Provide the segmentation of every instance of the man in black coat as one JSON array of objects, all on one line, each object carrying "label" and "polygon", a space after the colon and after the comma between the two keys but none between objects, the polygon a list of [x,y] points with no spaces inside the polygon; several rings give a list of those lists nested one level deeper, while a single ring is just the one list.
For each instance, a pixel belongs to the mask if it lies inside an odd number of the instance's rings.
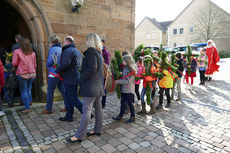
[{"label": "man in black coat", "polygon": [[67,36],[64,40],[64,45],[62,49],[62,51],[60,63],[56,69],[56,73],[62,74],[63,80],[64,78],[65,96],[64,95],[67,108],[67,112],[65,116],[58,119],[61,121],[66,121],[71,122],[73,121],[74,107],[75,106],[81,113],[82,115],[82,102],[79,100],[78,95],[78,88],[80,76],[80,68],[82,60],[82,56],[80,52],[76,47],[74,43],[74,38],[71,36]]}]

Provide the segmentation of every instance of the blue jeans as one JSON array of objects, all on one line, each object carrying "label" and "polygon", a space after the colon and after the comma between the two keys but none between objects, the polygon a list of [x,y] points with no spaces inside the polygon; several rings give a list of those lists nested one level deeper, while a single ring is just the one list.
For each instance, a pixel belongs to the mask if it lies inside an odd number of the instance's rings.
[{"label": "blue jeans", "polygon": [[[146,90],[148,89],[143,87],[141,93],[141,103],[145,103],[144,96],[145,98]],[[153,103],[152,98],[152,96],[150,96],[150,103],[152,104]],[[150,93],[152,93],[152,87],[150,90]]]},{"label": "blue jeans", "polygon": [[22,96],[22,102],[24,103],[25,109],[29,109],[30,107],[30,102],[32,102],[32,96],[31,94],[32,84],[34,80],[35,79],[25,79],[20,76],[17,76],[19,88],[20,88],[21,98]]},{"label": "blue jeans", "polygon": [[74,110],[74,105],[81,113],[82,115],[82,107],[83,105],[81,101],[79,100],[78,95],[78,85],[66,84],[64,84],[65,90],[65,94],[64,98],[65,98],[64,100],[66,104],[67,112],[65,118],[67,119],[71,119],[73,118]]},{"label": "blue jeans", "polygon": [[[56,88],[57,85],[59,89],[59,90],[61,93],[64,99],[64,91],[65,93],[64,86],[63,80],[62,82],[59,78],[53,77],[48,77],[47,95],[47,101],[46,110],[48,111],[52,111],[53,99],[54,92]],[[65,100],[64,100],[65,108],[66,108]]]}]

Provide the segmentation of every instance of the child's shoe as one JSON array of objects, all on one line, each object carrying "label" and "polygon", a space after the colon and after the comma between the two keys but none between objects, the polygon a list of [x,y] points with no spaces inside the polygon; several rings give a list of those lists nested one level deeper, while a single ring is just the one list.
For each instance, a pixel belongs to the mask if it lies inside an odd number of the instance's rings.
[{"label": "child's shoe", "polygon": [[130,117],[130,119],[126,120],[126,123],[131,123],[135,121],[135,117]]},{"label": "child's shoe", "polygon": [[146,103],[144,102],[145,103],[141,103],[142,107],[141,111],[136,113],[139,115],[142,115],[147,113],[146,108]]},{"label": "child's shoe", "polygon": [[187,82],[186,89],[187,90],[189,90],[190,87],[188,83]]},{"label": "child's shoe", "polygon": [[139,105],[141,105],[141,101],[139,100],[138,99],[137,105],[141,106]]},{"label": "child's shoe", "polygon": [[117,117],[113,117],[112,119],[117,121],[122,119],[122,117],[118,115]]},{"label": "child's shoe", "polygon": [[191,85],[190,88],[190,90],[193,90],[193,85]]},{"label": "child's shoe", "polygon": [[169,108],[170,107],[170,103],[167,103],[165,107],[165,108]]},{"label": "child's shoe", "polygon": [[5,115],[6,114],[2,111],[0,111],[0,117]]},{"label": "child's shoe", "polygon": [[155,108],[158,110],[158,109],[162,109],[163,107],[161,104],[157,104],[159,105]]}]

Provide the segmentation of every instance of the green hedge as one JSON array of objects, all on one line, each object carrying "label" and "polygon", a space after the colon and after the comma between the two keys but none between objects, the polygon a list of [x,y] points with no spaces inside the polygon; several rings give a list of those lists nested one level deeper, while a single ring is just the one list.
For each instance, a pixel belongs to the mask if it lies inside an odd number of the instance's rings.
[{"label": "green hedge", "polygon": [[219,57],[222,58],[230,58],[230,51],[222,50],[223,51],[219,51]]}]

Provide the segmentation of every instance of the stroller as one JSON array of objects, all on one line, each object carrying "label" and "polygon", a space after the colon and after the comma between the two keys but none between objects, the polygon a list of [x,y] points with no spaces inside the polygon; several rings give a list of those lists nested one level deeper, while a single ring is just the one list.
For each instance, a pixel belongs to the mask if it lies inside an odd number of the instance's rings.
[{"label": "stroller", "polygon": [[4,72],[5,76],[5,86],[3,90],[4,92],[4,97],[5,101],[9,102],[8,103],[8,107],[13,107],[14,105],[14,92],[17,87],[17,78],[14,72],[13,71],[13,66],[10,64],[6,64],[5,67],[6,68],[8,72]]}]

